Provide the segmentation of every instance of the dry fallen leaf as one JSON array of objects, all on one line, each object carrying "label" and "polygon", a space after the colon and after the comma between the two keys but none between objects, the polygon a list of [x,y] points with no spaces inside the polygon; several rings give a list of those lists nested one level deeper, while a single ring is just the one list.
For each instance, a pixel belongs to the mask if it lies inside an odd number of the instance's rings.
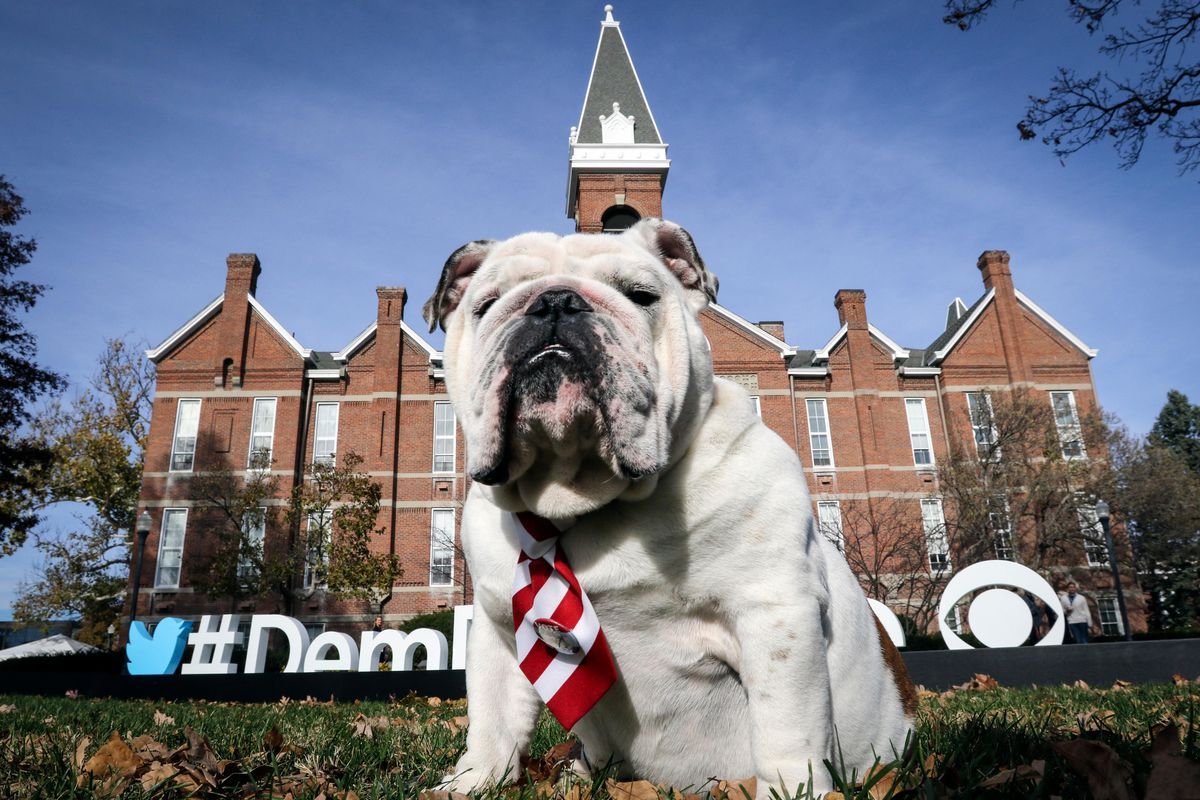
[{"label": "dry fallen leaf", "polygon": [[443,704],[443,699],[436,697],[428,697],[427,700],[428,705],[432,707],[437,707]]},{"label": "dry fallen leaf", "polygon": [[175,725],[175,718],[167,715],[160,710],[155,710],[153,718],[154,725]]},{"label": "dry fallen leaf", "polygon": [[442,725],[452,732],[456,732],[460,730],[465,730],[468,726],[468,717],[464,715],[462,716],[457,716],[451,719],[442,721]]},{"label": "dry fallen leaf", "polygon": [[982,690],[998,688],[1000,683],[988,674],[976,673],[971,680],[959,685],[955,685],[952,689],[959,690]]},{"label": "dry fallen leaf", "polygon": [[77,744],[74,752],[73,765],[76,772],[82,770],[86,759],[86,752],[92,741],[91,736],[84,736]]},{"label": "dry fallen leaf", "polygon": [[1087,731],[1108,730],[1112,729],[1111,723],[1115,721],[1117,716],[1115,711],[1108,709],[1094,709],[1077,715],[1077,722],[1081,730]]},{"label": "dry fallen leaf", "polygon": [[1015,783],[1032,780],[1040,780],[1045,774],[1045,760],[1035,760],[1032,764],[1020,765],[1014,768],[1002,770],[979,784],[979,788],[991,788],[1008,786]]},{"label": "dry fallen leaf", "polygon": [[122,793],[127,785],[129,779],[145,764],[114,731],[107,742],[85,763],[81,772],[77,779],[77,787],[83,787],[90,784],[95,794],[102,797],[113,797]]},{"label": "dry fallen leaf", "polygon": [[660,796],[657,785],[645,780],[626,782],[620,782],[610,778],[606,780],[606,787],[612,800],[659,800]]},{"label": "dry fallen leaf", "polygon": [[468,795],[462,793],[447,791],[424,791],[419,794],[418,800],[469,800]]},{"label": "dry fallen leaf", "polygon": [[1173,683],[1177,686],[1184,686],[1189,685],[1193,682],[1177,673],[1172,676]]},{"label": "dry fallen leaf", "polygon": [[269,752],[278,753],[283,746],[283,737],[274,724],[264,736],[264,745]]},{"label": "dry fallen leaf", "polygon": [[0,713],[10,713],[15,711],[17,707],[13,704],[0,704]]},{"label": "dry fallen leaf", "polygon": [[1152,768],[1146,787],[1145,797],[1157,800],[1195,800],[1200,797],[1200,765],[1182,755],[1178,729],[1172,724],[1155,727],[1153,733],[1152,746],[1149,754]]},{"label": "dry fallen leaf", "polygon": [[71,689],[65,692],[65,696],[69,699],[77,699],[81,696],[78,690]]},{"label": "dry fallen leaf", "polygon": [[1117,679],[1113,684],[1111,688],[1112,691],[1124,691],[1128,689],[1132,684],[1131,682],[1121,679]]},{"label": "dry fallen leaf", "polygon": [[756,798],[757,792],[757,780],[755,776],[744,780],[719,781],[710,792],[710,796],[715,800],[743,800]]},{"label": "dry fallen leaf", "polygon": [[1089,684],[1081,679],[1077,679],[1072,685],[1075,688],[1084,689],[1088,689],[1090,688]]},{"label": "dry fallen leaf", "polygon": [[1081,739],[1052,743],[1051,748],[1063,757],[1074,772],[1086,779],[1094,800],[1134,800],[1128,786],[1128,781],[1132,774],[1132,768],[1107,745],[1101,742]]}]

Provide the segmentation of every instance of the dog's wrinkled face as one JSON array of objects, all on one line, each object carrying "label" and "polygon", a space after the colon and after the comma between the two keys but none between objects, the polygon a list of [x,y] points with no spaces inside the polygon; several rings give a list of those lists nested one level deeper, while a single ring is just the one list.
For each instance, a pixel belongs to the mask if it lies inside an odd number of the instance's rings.
[{"label": "dog's wrinkled face", "polygon": [[653,489],[657,476],[683,449],[711,400],[711,358],[696,315],[716,295],[716,280],[705,267],[688,234],[676,224],[645,219],[623,234],[525,234],[503,242],[474,242],[456,251],[446,264],[437,290],[424,307],[427,322],[447,328],[445,360],[447,386],[466,436],[470,476],[493,487],[493,500],[506,507],[523,507],[553,518],[589,512],[617,497],[644,497]]}]

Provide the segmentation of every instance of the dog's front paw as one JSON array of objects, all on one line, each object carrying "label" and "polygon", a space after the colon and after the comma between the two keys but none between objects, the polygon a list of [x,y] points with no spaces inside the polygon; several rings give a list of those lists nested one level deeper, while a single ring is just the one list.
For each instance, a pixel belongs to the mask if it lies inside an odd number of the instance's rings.
[{"label": "dog's front paw", "polygon": [[451,773],[447,775],[439,785],[439,790],[468,794],[487,787],[508,783],[517,780],[520,774],[519,765],[514,762],[502,763],[474,757],[470,751],[461,757]]}]

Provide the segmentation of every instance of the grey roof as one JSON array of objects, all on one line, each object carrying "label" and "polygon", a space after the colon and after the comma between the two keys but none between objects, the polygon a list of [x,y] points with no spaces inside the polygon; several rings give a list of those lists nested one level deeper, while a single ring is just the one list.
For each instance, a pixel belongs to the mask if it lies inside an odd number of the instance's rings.
[{"label": "grey roof", "polygon": [[344,365],[333,358],[333,353],[329,351],[321,351],[313,350],[308,363],[310,369],[336,369]]},{"label": "grey roof", "polygon": [[934,353],[944,347],[946,343],[950,340],[965,323],[987,295],[985,294],[973,303],[957,320],[952,323],[925,349],[931,359]]},{"label": "grey roof", "polygon": [[661,140],[618,25],[603,25],[578,130],[576,142],[591,144],[602,143],[600,116],[613,114],[613,102],[619,103],[621,114],[634,117],[634,141],[638,144],[662,144]]},{"label": "grey roof", "polygon": [[800,368],[813,366],[813,358],[815,354],[815,350],[797,350],[795,354],[788,358],[786,363],[788,368]]}]

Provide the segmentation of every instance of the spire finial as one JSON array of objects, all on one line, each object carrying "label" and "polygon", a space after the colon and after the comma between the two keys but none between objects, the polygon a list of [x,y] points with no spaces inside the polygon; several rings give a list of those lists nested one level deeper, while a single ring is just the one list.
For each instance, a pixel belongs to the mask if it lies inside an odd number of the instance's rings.
[{"label": "spire finial", "polygon": [[615,22],[613,15],[613,6],[610,4],[608,4],[603,7],[606,14],[604,22],[608,24],[614,24]]}]

